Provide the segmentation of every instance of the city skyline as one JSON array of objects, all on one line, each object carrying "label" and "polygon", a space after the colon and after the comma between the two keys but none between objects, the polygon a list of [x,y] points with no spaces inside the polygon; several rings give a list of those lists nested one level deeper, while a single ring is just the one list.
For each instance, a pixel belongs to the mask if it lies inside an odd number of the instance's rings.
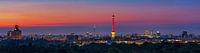
[{"label": "city skyline", "polygon": [[158,30],[162,32],[164,34],[181,34],[182,31],[188,31],[195,34],[199,34],[200,21],[199,17],[200,10],[199,12],[200,7],[198,6],[200,1],[196,0],[181,0],[183,1],[175,0],[162,1],[156,0],[150,0],[152,1],[144,0],[140,0],[142,1],[136,0],[111,0],[107,1],[103,0],[84,0],[86,1],[80,0],[47,0],[19,0],[15,1],[1,0],[0,3],[4,5],[0,5],[0,28],[4,29],[0,30],[0,34],[5,34],[6,31],[10,29],[13,25],[17,24],[21,26],[22,30],[26,31],[25,34],[30,33],[37,33],[40,29],[41,33],[65,33],[63,34],[74,32],[91,32],[92,30],[93,24],[97,26],[96,32],[101,33],[110,34],[111,28],[111,17],[113,12],[115,12],[117,16],[116,17],[116,29],[117,27],[116,32],[119,33],[143,33],[145,29],[146,30]]},{"label": "city skyline", "polygon": [[0,53],[200,53],[200,29],[200,0],[0,0]]}]

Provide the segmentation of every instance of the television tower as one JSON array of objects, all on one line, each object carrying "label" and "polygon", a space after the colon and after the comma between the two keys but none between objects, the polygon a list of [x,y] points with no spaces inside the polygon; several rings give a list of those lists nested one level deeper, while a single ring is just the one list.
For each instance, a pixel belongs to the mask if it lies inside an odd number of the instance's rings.
[{"label": "television tower", "polygon": [[115,20],[115,15],[113,13],[112,18],[112,30],[111,35],[111,39],[115,39],[115,34],[116,36],[115,29],[115,22],[114,18]]}]

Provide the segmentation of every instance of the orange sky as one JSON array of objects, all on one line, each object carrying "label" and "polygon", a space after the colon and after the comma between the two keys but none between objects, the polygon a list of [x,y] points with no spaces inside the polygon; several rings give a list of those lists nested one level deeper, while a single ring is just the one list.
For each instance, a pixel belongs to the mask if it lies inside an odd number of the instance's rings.
[{"label": "orange sky", "polygon": [[38,25],[36,26],[42,25],[46,25],[50,24],[48,25],[59,23],[68,23],[70,25],[74,25],[82,23],[95,22],[100,22],[101,20],[96,19],[96,17],[100,18],[105,21],[108,21],[104,18],[106,18],[106,16],[101,16],[101,15],[106,13],[107,15],[107,12],[103,13],[100,13],[96,10],[85,8],[81,9],[79,9],[83,7],[76,6],[68,7],[60,6],[55,4],[54,6],[51,6],[51,4],[30,4],[26,5],[22,4],[17,4],[19,5],[9,5],[2,7],[0,7],[0,22],[1,20],[0,25],[3,26],[10,26],[14,24],[18,24],[24,26],[31,26]]},{"label": "orange sky", "polygon": [[[36,1],[20,1],[16,2],[12,1],[0,2],[1,3],[0,8],[0,26],[13,26],[14,24],[18,24],[22,26],[41,26],[47,25],[45,26],[60,25],[69,25],[69,26],[73,25],[90,24],[92,25],[96,23],[103,23],[107,22],[106,24],[111,22],[111,17],[114,11],[116,13],[117,17],[116,21],[128,25],[145,23],[146,24],[151,24],[162,23],[160,24],[167,23],[192,23],[200,21],[199,16],[200,18],[197,5],[192,5],[195,3],[188,3],[186,2],[187,5],[182,5],[181,1],[176,3],[180,5],[171,5],[171,2],[167,3],[164,2],[164,3],[157,1],[157,3],[140,1],[141,2],[136,3],[132,2],[129,2],[130,0],[122,2],[123,1],[110,2],[112,1],[102,1],[98,0],[97,2],[89,0],[80,2],[70,1],[43,1],[38,0]],[[181,19],[183,20],[178,20]]]}]

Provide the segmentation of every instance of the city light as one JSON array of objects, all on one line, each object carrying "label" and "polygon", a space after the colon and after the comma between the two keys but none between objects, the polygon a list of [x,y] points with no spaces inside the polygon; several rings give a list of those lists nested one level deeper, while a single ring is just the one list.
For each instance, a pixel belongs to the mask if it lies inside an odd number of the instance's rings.
[{"label": "city light", "polygon": [[0,0],[0,53],[200,53],[200,29],[200,0]]}]

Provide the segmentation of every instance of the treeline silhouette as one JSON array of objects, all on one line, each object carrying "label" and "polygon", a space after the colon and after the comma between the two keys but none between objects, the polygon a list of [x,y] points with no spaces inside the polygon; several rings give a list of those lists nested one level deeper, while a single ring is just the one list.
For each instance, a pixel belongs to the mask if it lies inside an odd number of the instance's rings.
[{"label": "treeline silhouette", "polygon": [[30,43],[27,45],[9,45],[11,46],[5,45],[1,45],[0,48],[0,53],[199,53],[200,51],[200,45],[199,45],[195,43],[189,43],[185,44],[177,43],[163,43],[159,44],[145,43],[141,45],[133,44],[113,44],[109,45],[107,44],[95,44],[95,43],[87,45],[81,46],[66,44],[51,44],[44,46],[40,46],[43,44],[39,45],[33,45]]}]

